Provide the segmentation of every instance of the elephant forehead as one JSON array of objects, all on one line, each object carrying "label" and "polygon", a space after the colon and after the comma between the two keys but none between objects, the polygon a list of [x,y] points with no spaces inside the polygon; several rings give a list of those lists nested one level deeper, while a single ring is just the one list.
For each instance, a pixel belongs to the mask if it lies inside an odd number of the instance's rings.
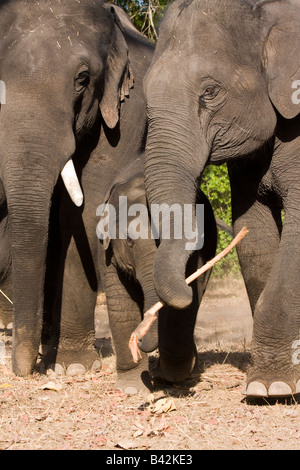
[{"label": "elephant forehead", "polygon": [[18,70],[18,74],[22,73],[26,76],[39,73],[48,74],[52,72],[58,72],[68,64],[72,66],[75,56],[82,60],[86,59],[89,55],[87,49],[79,43],[71,42],[71,37],[68,41],[63,41],[53,35],[50,37],[39,31],[35,31],[27,35],[23,35],[10,49],[10,53],[7,58],[3,67],[10,68],[11,74],[15,68]]},{"label": "elephant forehead", "polygon": [[198,14],[192,19],[189,18],[188,23],[184,21],[175,21],[170,28],[162,29],[156,50],[155,56],[160,56],[166,51],[171,51],[175,53],[181,51],[188,55],[195,53],[198,49],[203,47],[208,49],[217,47],[219,48],[224,47],[224,34],[221,28],[214,22],[210,24],[205,20],[199,19]]},{"label": "elephant forehead", "polygon": [[7,49],[12,49],[21,43],[32,42],[32,50],[34,47],[34,41],[37,40],[45,49],[55,48],[59,51],[67,48],[71,48],[76,44],[88,44],[96,47],[100,40],[102,45],[107,43],[110,44],[112,37],[112,20],[109,16],[107,11],[100,5],[96,6],[95,2],[84,0],[80,2],[68,0],[61,2],[58,0],[52,0],[26,3],[24,0],[16,0],[13,4],[17,10],[16,14],[9,20],[13,22],[4,37]]},{"label": "elephant forehead", "polygon": [[240,63],[238,59],[229,56],[223,53],[223,51],[216,51],[212,54],[206,53],[199,55],[192,60],[189,66],[188,72],[192,78],[193,75],[198,82],[202,78],[210,77],[225,85],[242,88],[255,89],[262,79],[259,63],[257,63],[257,68],[254,63],[251,66]]},{"label": "elephant forehead", "polygon": [[257,48],[261,47],[259,36],[258,25],[250,7],[247,2],[237,1],[201,0],[185,0],[175,2],[168,10],[160,28],[160,35],[157,46],[155,56],[160,56],[163,52],[171,50],[175,52],[180,51],[186,55],[199,51],[202,55],[206,51],[238,57],[241,63],[251,64],[252,58],[257,56]]},{"label": "elephant forehead", "polygon": [[[223,49],[213,51],[205,49],[197,51],[190,55],[186,54],[183,49],[176,52],[174,50],[166,52],[158,59],[148,74],[146,85],[146,91],[150,91],[150,87],[154,86],[167,87],[167,89],[178,86],[178,82],[184,83],[195,86],[201,85],[201,79],[211,78],[219,82],[228,88],[233,87],[250,90],[255,89],[262,79],[260,71],[260,64],[250,66],[239,62],[238,58],[229,54],[225,53]],[[176,81],[173,73],[176,68]]]}]

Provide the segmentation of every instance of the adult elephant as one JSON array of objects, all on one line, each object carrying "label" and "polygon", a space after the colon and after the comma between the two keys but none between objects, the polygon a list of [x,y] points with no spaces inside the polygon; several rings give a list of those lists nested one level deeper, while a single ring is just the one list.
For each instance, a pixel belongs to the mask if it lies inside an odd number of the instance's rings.
[{"label": "adult elephant", "polygon": [[[297,85],[300,78],[300,59],[298,47],[300,36],[300,1],[289,0],[253,2],[249,0],[210,1],[202,0],[177,0],[169,9],[161,25],[159,38],[154,58],[145,82],[149,122],[145,171],[147,195],[150,203],[167,203],[194,204],[199,179],[207,163],[228,162],[232,191],[233,223],[235,233],[245,224],[250,232],[238,246],[238,253],[254,316],[254,324],[251,365],[247,377],[246,394],[250,396],[287,396],[300,392],[300,370],[297,357],[300,322],[299,304],[300,256],[299,248],[300,222],[299,214],[300,192],[297,175],[300,171],[300,123]],[[192,293],[184,281],[186,264],[191,252],[184,249],[185,240],[162,241],[157,254],[154,271],[156,288],[160,298],[173,307],[184,308],[191,303]],[[285,215],[283,228],[281,216],[282,208]]]},{"label": "adult elephant", "polygon": [[[0,271],[2,286],[11,275],[13,308],[13,371],[19,375],[26,375],[33,371],[39,349],[44,308],[47,316],[47,334],[56,360],[58,356],[65,367],[83,364],[89,369],[98,358],[94,354],[92,332],[94,328],[93,307],[96,298],[98,275],[94,266],[96,215],[96,206],[102,202],[101,195],[105,193],[118,170],[128,159],[137,154],[143,144],[146,125],[145,103],[142,88],[142,80],[152,58],[153,46],[135,30],[126,15],[121,12],[122,23],[111,6],[89,0],[78,2],[53,0],[36,2],[0,0],[0,76],[6,87],[6,103],[0,107],[0,174],[1,230],[9,240],[10,257],[1,245],[1,262],[6,268]],[[92,184],[99,187],[98,193],[91,195]],[[136,76],[133,89],[132,68]],[[56,315],[57,325],[53,321],[53,311]],[[82,317],[83,310],[89,313]],[[69,276],[63,273],[69,269]],[[64,189],[63,180],[68,191]]]}]

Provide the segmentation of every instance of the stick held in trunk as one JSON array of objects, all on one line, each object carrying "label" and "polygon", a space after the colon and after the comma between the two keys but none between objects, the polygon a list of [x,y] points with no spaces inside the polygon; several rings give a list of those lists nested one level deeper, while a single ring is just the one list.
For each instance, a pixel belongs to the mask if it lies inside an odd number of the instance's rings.
[{"label": "stick held in trunk", "polygon": [[[131,352],[134,362],[138,362],[139,358],[141,358],[141,354],[138,346],[138,342],[149,330],[154,321],[155,321],[157,312],[165,305],[160,301],[155,304],[145,313],[143,321],[141,322],[132,334],[129,341],[129,348]],[[243,227],[242,229],[236,236],[228,246],[217,255],[196,271],[186,279],[186,283],[189,284],[199,277],[205,272],[210,269],[219,261],[225,256],[245,237],[248,232],[247,228]]]}]

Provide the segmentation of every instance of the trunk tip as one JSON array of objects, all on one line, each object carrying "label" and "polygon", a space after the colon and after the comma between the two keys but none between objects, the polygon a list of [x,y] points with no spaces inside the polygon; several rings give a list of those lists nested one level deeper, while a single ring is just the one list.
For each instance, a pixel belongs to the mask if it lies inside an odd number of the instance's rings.
[{"label": "trunk tip", "polygon": [[179,310],[185,309],[189,307],[192,302],[193,298],[193,293],[192,288],[185,283],[177,282],[174,280],[173,284],[164,286],[163,284],[156,282],[156,291],[158,296],[162,301],[165,304],[174,309]]}]

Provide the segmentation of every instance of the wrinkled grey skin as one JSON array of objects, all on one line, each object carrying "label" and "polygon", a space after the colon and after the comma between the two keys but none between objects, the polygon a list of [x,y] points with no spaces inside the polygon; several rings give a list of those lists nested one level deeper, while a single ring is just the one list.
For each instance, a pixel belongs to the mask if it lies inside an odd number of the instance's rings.
[{"label": "wrinkled grey skin", "polygon": [[[73,1],[43,0],[36,2],[1,0],[0,5],[0,76],[7,86],[6,104],[0,107],[0,205],[2,239],[0,252],[1,284],[13,301],[13,371],[19,375],[28,375],[34,368],[41,339],[43,312],[45,316],[43,341],[48,343],[48,354],[45,358],[45,366],[73,373],[99,365],[99,359],[94,348],[94,311],[100,278],[98,270],[99,263],[98,240],[95,233],[97,223],[96,210],[119,170],[131,158],[139,153],[144,141],[146,118],[142,81],[153,54],[153,46],[136,31],[124,13],[119,10],[123,26],[109,4],[104,8],[101,3],[90,0]],[[74,206],[59,177],[62,167],[72,157],[84,195],[84,204],[80,207]],[[140,312],[136,311],[136,325],[140,319]],[[135,76],[134,88],[132,82],[132,70]],[[11,280],[12,288],[6,285]]]},{"label": "wrinkled grey skin", "polygon": [[3,293],[0,292],[0,328],[6,328],[12,320],[12,306],[11,302],[12,296],[11,267],[11,247],[9,231],[9,227],[7,213],[7,206],[5,198],[0,201],[0,275],[1,283],[0,288]]},{"label": "wrinkled grey skin", "polygon": [[[128,337],[134,331],[130,329],[131,310],[126,310],[126,303],[122,304],[122,298],[118,299],[117,310],[115,304],[116,297],[115,290],[123,290],[123,297],[131,296],[138,304],[142,315],[159,300],[154,287],[152,270],[158,241],[151,237],[151,224],[150,217],[145,220],[139,217],[140,224],[138,231],[143,234],[148,234],[147,238],[134,239],[130,237],[130,225],[139,216],[139,212],[132,216],[128,215],[126,231],[120,235],[119,217],[120,197],[126,196],[128,208],[140,203],[147,210],[144,180],[144,157],[143,155],[124,168],[117,177],[109,193],[107,203],[114,207],[117,215],[116,224],[116,232],[117,238],[111,240],[107,237],[103,241],[103,245],[106,252],[106,266],[101,268],[106,276],[115,273],[115,281],[111,290],[109,283],[106,293],[109,316],[117,359],[119,377],[123,390],[135,393],[140,385],[126,370],[129,364],[125,360],[128,354]],[[155,371],[155,375],[173,383],[181,382],[190,376],[196,364],[197,358],[197,353],[193,335],[198,310],[211,272],[207,272],[196,281],[193,286],[194,296],[193,303],[183,311],[174,311],[174,309],[164,308],[159,311],[158,318],[152,325],[149,331],[139,342],[139,348],[145,352],[150,352],[159,346],[159,366]],[[207,241],[202,249],[194,253],[190,260],[188,269],[189,275],[199,268],[215,255],[216,247],[216,225],[210,203],[203,193],[199,190],[196,203],[205,205],[205,237]],[[113,221],[114,215],[104,221]],[[122,369],[126,371],[123,378]]]},{"label": "wrinkled grey skin", "polygon": [[[116,210],[117,217],[116,224],[116,234],[117,238],[113,239],[106,238],[99,243],[100,255],[99,268],[104,285],[106,297],[110,328],[112,333],[118,376],[116,387],[121,389],[126,393],[131,394],[148,391],[152,388],[148,371],[148,358],[146,353],[154,350],[158,345],[157,321],[154,323],[139,345],[142,352],[142,360],[135,368],[129,347],[129,338],[143,317],[143,313],[158,301],[154,288],[152,273],[153,263],[156,250],[155,241],[150,238],[133,240],[129,236],[127,228],[120,239],[119,210],[119,196],[127,196],[127,208],[137,203],[146,205],[144,182],[144,162],[142,158],[137,158],[124,167],[116,177],[109,189],[104,205],[109,204]],[[111,224],[114,220],[110,212],[110,218],[105,220]],[[128,216],[128,224],[134,218]],[[104,251],[105,263],[102,262]],[[101,237],[99,230],[97,235]]]},{"label": "wrinkled grey skin", "polygon": [[[145,182],[149,203],[194,203],[197,181],[207,163],[228,162],[232,191],[233,225],[235,235],[245,224],[250,232],[238,246],[238,253],[254,317],[251,366],[248,371],[246,393],[250,396],[287,396],[300,391],[300,370],[297,359],[293,360],[295,341],[299,340],[300,316],[300,291],[298,287],[300,276],[300,253],[299,249],[300,221],[299,215],[300,191],[298,183],[300,171],[300,128],[299,105],[292,102],[293,82],[300,79],[300,57],[298,48],[300,36],[300,5],[298,0],[267,1],[259,3],[242,0],[178,0],[170,7],[161,25],[159,38],[153,62],[145,80],[149,125],[146,153]],[[172,240],[161,243],[155,260],[154,279],[157,292],[162,300],[173,307],[184,308],[191,303],[192,291],[184,282],[185,266],[190,253],[183,250],[184,240]],[[284,227],[281,218],[282,208],[285,214]]]}]

